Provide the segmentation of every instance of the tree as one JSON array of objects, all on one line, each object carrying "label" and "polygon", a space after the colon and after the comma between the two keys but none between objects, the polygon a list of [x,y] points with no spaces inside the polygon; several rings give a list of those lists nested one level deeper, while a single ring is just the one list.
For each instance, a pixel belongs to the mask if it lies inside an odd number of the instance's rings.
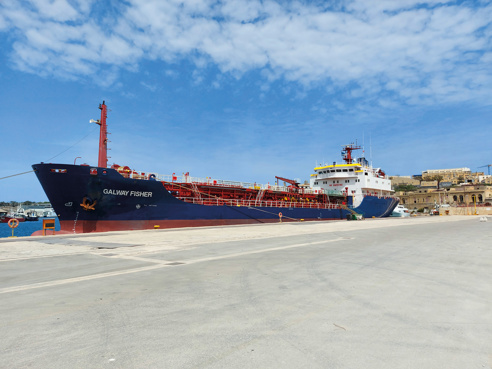
[{"label": "tree", "polygon": [[428,178],[431,180],[436,181],[437,181],[437,189],[440,189],[440,184],[444,177],[442,176],[444,175],[437,174],[439,175],[434,175]]},{"label": "tree", "polygon": [[394,187],[394,191],[398,192],[400,191],[404,192],[408,192],[417,190],[417,187],[411,184],[399,184],[401,185],[397,185]]}]

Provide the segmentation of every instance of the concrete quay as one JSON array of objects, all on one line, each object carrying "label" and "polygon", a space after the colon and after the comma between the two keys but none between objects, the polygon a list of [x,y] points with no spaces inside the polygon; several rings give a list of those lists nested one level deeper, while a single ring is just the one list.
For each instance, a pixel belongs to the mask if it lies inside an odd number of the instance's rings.
[{"label": "concrete quay", "polygon": [[492,368],[492,218],[486,223],[476,216],[435,217],[376,219],[348,221],[291,223],[185,229],[118,232],[65,236],[30,237],[0,240],[0,313],[1,319],[0,368],[359,368],[446,368]]}]

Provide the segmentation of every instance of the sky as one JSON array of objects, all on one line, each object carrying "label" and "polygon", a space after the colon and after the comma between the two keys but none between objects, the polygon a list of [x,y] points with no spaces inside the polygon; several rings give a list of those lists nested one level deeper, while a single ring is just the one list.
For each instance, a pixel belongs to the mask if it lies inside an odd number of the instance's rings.
[{"label": "sky", "polygon": [[138,171],[150,171],[165,174],[189,172],[191,176],[273,184],[276,176],[308,181],[316,165],[341,160],[341,146],[354,142],[364,146],[364,155],[389,175],[415,175],[425,170],[463,167],[486,172],[492,161],[490,126],[492,115],[492,1],[340,0],[287,1],[279,0],[107,0],[1,0],[0,5],[0,179],[0,201],[43,201],[47,199],[33,172],[9,178],[3,178],[32,170],[31,165],[40,162],[97,164],[99,128],[88,120],[100,118],[99,104],[105,101],[108,107],[109,164],[127,165]]}]

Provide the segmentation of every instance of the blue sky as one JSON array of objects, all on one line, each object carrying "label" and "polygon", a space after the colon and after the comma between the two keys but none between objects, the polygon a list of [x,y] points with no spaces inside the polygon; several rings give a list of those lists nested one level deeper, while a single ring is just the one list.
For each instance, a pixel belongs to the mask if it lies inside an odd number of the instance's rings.
[{"label": "blue sky", "polygon": [[[307,181],[316,163],[339,161],[341,146],[357,140],[365,145],[366,156],[390,175],[412,175],[428,169],[468,167],[475,171],[480,166],[492,163],[489,131],[492,117],[492,1],[355,0],[351,1],[165,0],[90,1],[86,0],[3,0],[0,4],[0,93],[1,177],[31,170],[30,165],[41,161],[71,163],[79,156],[78,163],[97,164],[98,129],[88,120],[100,118],[98,106],[104,99],[109,108],[110,162],[164,174],[189,172],[193,176],[263,183],[275,182],[275,175]],[[46,200],[41,187],[32,173],[0,181],[0,201]]]}]

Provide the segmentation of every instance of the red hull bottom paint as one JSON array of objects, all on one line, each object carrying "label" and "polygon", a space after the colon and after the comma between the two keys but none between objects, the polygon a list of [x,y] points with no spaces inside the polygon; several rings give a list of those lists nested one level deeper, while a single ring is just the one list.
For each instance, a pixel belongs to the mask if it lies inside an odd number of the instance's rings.
[{"label": "red hull bottom paint", "polygon": [[[270,223],[279,223],[279,220],[275,219],[270,220],[266,219],[261,221],[250,219],[225,219],[223,220],[154,220],[110,221],[77,221],[75,228],[73,221],[60,221],[61,230],[55,232],[56,235],[116,231],[124,231],[158,229],[182,228],[189,227],[205,227],[216,226],[239,225]],[[340,220],[339,218],[321,219],[316,218],[314,219],[306,219],[303,221],[325,221]],[[31,236],[39,236],[43,235],[41,231],[36,231]],[[298,220],[283,219],[282,222],[293,222]],[[53,234],[52,232],[47,232],[47,236]]]}]

